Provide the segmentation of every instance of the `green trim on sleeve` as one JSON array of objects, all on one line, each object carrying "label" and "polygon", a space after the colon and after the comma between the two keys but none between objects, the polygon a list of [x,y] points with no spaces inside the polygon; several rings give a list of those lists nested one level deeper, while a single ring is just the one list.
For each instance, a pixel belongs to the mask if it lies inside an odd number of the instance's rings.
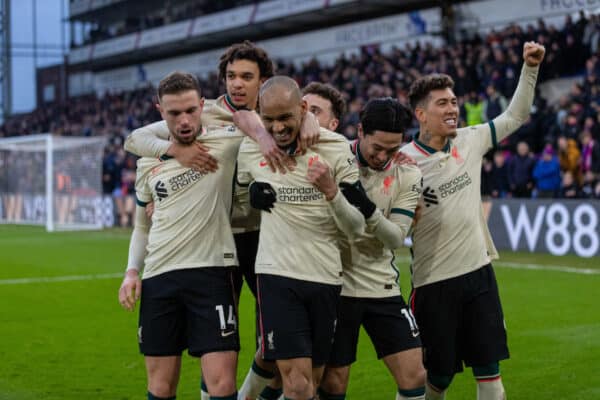
[{"label": "green trim on sleeve", "polygon": [[498,144],[497,142],[496,129],[493,121],[489,121],[488,123],[490,127],[491,132],[492,146],[494,148],[496,148]]},{"label": "green trim on sleeve", "polygon": [[149,202],[144,202],[141,200],[136,196],[135,199],[136,197],[136,204],[141,207],[146,207],[147,204],[149,204]]},{"label": "green trim on sleeve", "polygon": [[169,160],[175,158],[172,156],[170,156],[166,154],[164,154],[160,156],[159,159],[163,161]]},{"label": "green trim on sleeve", "polygon": [[390,213],[397,214],[401,214],[407,216],[411,218],[414,218],[414,212],[407,210],[399,208],[392,208],[390,211]]}]

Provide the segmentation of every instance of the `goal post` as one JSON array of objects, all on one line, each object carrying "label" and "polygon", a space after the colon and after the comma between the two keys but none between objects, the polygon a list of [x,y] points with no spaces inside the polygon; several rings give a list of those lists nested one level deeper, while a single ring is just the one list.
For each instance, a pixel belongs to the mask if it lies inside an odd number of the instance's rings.
[{"label": "goal post", "polygon": [[40,134],[9,138],[0,138],[0,224],[44,225],[48,231],[67,230],[99,229],[103,227],[102,186],[102,158],[106,140],[101,137],[64,137],[47,134]]}]

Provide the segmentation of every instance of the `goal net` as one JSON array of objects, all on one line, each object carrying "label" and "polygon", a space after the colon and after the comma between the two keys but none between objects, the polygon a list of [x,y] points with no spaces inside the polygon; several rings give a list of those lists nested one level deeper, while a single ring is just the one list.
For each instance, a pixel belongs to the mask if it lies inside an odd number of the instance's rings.
[{"label": "goal net", "polygon": [[44,134],[0,139],[0,224],[11,224],[44,225],[48,231],[66,230],[98,229],[102,227],[102,159],[105,142],[105,138],[60,137]]}]

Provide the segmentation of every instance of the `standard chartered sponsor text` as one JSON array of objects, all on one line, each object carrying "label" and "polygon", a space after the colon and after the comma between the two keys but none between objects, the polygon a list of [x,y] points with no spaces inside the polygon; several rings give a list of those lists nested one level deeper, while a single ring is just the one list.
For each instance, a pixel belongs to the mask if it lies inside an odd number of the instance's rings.
[{"label": "standard chartered sponsor text", "polygon": [[323,194],[317,188],[313,187],[279,187],[277,190],[277,200],[283,202],[307,202],[319,200],[323,198]]},{"label": "standard chartered sponsor text", "polygon": [[457,177],[448,182],[445,183],[439,186],[439,191],[442,198],[444,198],[457,192],[461,190],[472,183],[471,177],[469,175],[467,171],[464,174]]}]

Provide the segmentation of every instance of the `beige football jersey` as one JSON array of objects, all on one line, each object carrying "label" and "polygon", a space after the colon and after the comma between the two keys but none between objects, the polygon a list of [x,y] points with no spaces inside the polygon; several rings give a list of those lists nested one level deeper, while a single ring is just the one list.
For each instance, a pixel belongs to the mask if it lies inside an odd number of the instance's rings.
[{"label": "beige football jersey", "polygon": [[[126,138],[125,149],[135,154],[154,157],[162,157],[166,152],[170,144],[167,140],[169,137],[169,131],[165,121],[160,121],[138,129]],[[233,124],[233,114],[236,110],[227,95],[223,95],[215,100],[206,100],[201,117],[202,126],[210,130],[221,128],[227,128],[236,127]],[[260,222],[260,217],[259,213],[254,211],[242,217],[240,215],[240,209],[248,200],[244,191],[239,191],[237,187],[233,192],[233,202],[231,223],[234,234],[249,231],[254,231],[258,229]]]},{"label": "beige football jersey", "polygon": [[256,273],[278,275],[301,280],[339,285],[342,281],[342,268],[338,243],[338,230],[330,206],[322,193],[307,180],[308,167],[316,160],[326,163],[330,168],[336,182],[356,182],[359,178],[356,164],[345,137],[321,128],[320,141],[303,155],[296,156],[297,165],[294,171],[284,174],[272,173],[262,156],[256,143],[246,137],[242,143],[238,159],[238,181],[242,184],[250,184],[253,180],[270,183],[277,194],[277,200],[271,213],[261,212],[260,238],[256,264]]},{"label": "beige football jersey", "polygon": [[[365,234],[352,240],[343,237],[340,242],[340,246],[344,273],[343,274],[342,296],[356,297],[379,298],[400,295],[399,278],[399,272],[395,266],[393,249],[386,248],[382,242],[375,237],[368,225]],[[376,205],[383,216],[400,227],[407,232],[411,224],[421,191],[421,172],[417,166],[400,166],[390,161],[383,170],[370,169],[365,161],[361,163],[361,159],[357,140],[352,145],[352,151],[357,157],[360,173],[360,180],[368,196]]]},{"label": "beige football jersey", "polygon": [[154,211],[148,239],[147,252],[143,274],[144,279],[169,271],[188,268],[232,266],[238,266],[230,223],[230,214],[232,198],[232,181],[235,169],[235,162],[240,144],[244,136],[232,125],[226,128],[210,129],[204,130],[198,139],[210,148],[210,152],[219,162],[219,168],[215,173],[204,174],[182,166],[174,159],[140,158],[138,162],[136,185],[136,193],[138,204],[144,206],[149,202],[154,202]]},{"label": "beige football jersey", "polygon": [[423,197],[424,205],[421,216],[413,231],[413,285],[417,287],[462,275],[480,268],[498,257],[483,214],[480,191],[482,157],[491,148],[518,128],[528,117],[534,97],[538,68],[523,65],[517,88],[506,111],[488,123],[458,129],[456,138],[449,141],[446,147],[440,152],[420,142],[418,138],[404,146],[401,150],[415,159],[423,174]]}]

